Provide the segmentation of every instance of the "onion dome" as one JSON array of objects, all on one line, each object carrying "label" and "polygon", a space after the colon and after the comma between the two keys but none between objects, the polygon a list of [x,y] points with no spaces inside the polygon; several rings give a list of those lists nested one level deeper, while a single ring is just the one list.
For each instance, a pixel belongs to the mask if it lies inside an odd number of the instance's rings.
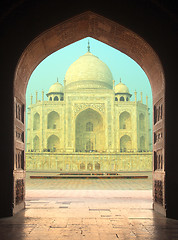
[{"label": "onion dome", "polygon": [[90,46],[88,46],[88,52],[82,56],[78,58],[75,62],[71,64],[66,73],[65,77],[66,85],[66,89],[72,90],[75,89],[93,89],[100,88],[109,89],[113,89],[113,79],[112,74],[110,70],[107,65],[96,56],[91,53],[90,50]]},{"label": "onion dome", "polygon": [[115,91],[116,95],[118,93],[124,94],[122,93],[126,94],[125,93],[129,94],[129,90],[127,86],[120,81],[120,83],[115,86]]},{"label": "onion dome", "polygon": [[62,83],[61,85],[58,81],[52,85],[49,89],[49,90],[48,94],[52,94],[53,92],[53,94],[58,93],[63,93],[64,90],[63,89]]}]

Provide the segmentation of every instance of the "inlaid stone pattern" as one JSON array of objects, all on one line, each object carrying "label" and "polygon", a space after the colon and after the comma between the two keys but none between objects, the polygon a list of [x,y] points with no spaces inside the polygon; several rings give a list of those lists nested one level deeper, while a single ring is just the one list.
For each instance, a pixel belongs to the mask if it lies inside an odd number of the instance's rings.
[{"label": "inlaid stone pattern", "polygon": [[163,139],[163,136],[162,129],[154,133],[154,144],[158,143],[159,142]]},{"label": "inlaid stone pattern", "polygon": [[16,139],[21,142],[24,142],[24,131],[22,131],[22,130],[17,128],[16,131]]},{"label": "inlaid stone pattern", "polygon": [[24,181],[23,179],[19,179],[17,180],[16,181],[16,197],[15,201],[16,205],[19,204],[24,201],[25,190],[24,187]]},{"label": "inlaid stone pattern", "polygon": [[16,159],[15,164],[15,168],[18,169],[23,169],[24,171],[24,150],[16,149],[16,157],[15,161]]},{"label": "inlaid stone pattern", "polygon": [[162,170],[163,168],[163,154],[161,149],[159,150],[154,152],[154,170]]},{"label": "inlaid stone pattern", "polygon": [[163,185],[161,180],[155,180],[154,183],[154,200],[155,202],[160,204],[163,205]]},{"label": "inlaid stone pattern", "polygon": [[104,113],[105,109],[104,103],[75,103],[74,106],[74,113],[75,115],[82,110],[87,108],[90,107],[100,111],[100,112]]},{"label": "inlaid stone pattern", "polygon": [[155,124],[161,120],[163,119],[163,107],[162,98],[159,102],[154,105],[154,124]]},{"label": "inlaid stone pattern", "polygon": [[23,124],[24,122],[24,104],[21,104],[21,103],[17,101],[16,104],[16,119],[20,120]]}]

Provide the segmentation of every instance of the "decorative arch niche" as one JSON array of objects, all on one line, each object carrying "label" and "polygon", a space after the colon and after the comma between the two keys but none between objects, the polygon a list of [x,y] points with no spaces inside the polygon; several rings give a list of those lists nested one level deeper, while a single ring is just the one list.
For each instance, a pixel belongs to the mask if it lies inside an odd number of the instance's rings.
[{"label": "decorative arch niche", "polygon": [[[111,46],[127,55],[137,62],[147,75],[151,85],[152,90],[154,115],[153,133],[162,132],[163,139],[159,146],[156,141],[153,146],[154,154],[154,166],[157,166],[156,162],[157,160],[156,156],[158,151],[161,151],[163,164],[161,166],[165,166],[165,120],[165,82],[163,69],[158,56],[149,44],[143,39],[135,33],[121,25],[104,17],[88,11],[74,17],[47,30],[35,38],[24,51],[17,65],[14,80],[14,107],[17,102],[23,110],[25,103],[25,97],[27,84],[32,73],[41,61],[54,52],[74,42],[86,37],[91,37],[96,39]],[[165,197],[165,171],[164,167],[158,171],[154,167],[153,176],[153,180],[154,184],[153,195],[154,209],[164,214],[166,213]],[[19,179],[18,172],[14,172],[15,179]],[[14,146],[15,151],[17,151],[17,144],[15,139]],[[14,121],[14,129],[16,129],[16,121]],[[21,128],[25,130],[25,126]],[[17,206],[17,210],[21,208]],[[25,206],[21,204],[22,208]],[[22,122],[23,125],[26,124]]]},{"label": "decorative arch niche", "polygon": [[53,151],[54,152],[58,150],[59,150],[59,139],[56,135],[52,135],[48,137],[47,142],[47,148],[49,151]]},{"label": "decorative arch niche", "polygon": [[39,113],[36,112],[34,115],[33,120],[33,130],[38,130],[40,127],[40,117]]},{"label": "decorative arch niche", "polygon": [[53,111],[49,113],[47,117],[47,128],[50,129],[55,129],[59,128],[59,114],[55,111]]},{"label": "decorative arch niche", "polygon": [[105,140],[103,124],[103,119],[100,113],[90,108],[87,108],[79,113],[76,118],[75,123],[75,132],[76,140],[75,138],[76,147],[75,145],[76,152],[85,152],[98,151],[102,151],[105,146]]},{"label": "decorative arch niche", "polygon": [[119,117],[119,123],[120,129],[131,129],[131,117],[130,113],[129,113],[126,111],[125,111],[121,113]]},{"label": "decorative arch niche", "polygon": [[36,135],[33,140],[33,151],[39,151],[40,147],[40,140],[38,136]]}]

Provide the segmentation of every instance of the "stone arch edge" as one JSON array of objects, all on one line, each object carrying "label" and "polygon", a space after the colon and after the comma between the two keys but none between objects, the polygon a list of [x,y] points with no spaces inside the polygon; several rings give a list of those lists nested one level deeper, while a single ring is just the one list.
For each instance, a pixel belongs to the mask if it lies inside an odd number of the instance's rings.
[{"label": "stone arch edge", "polygon": [[21,96],[22,100],[25,100],[23,96],[25,93],[29,78],[34,70],[47,56],[64,47],[86,37],[92,37],[122,52],[130,57],[139,64],[148,76],[153,92],[153,98],[155,92],[157,93],[163,90],[165,86],[165,82],[163,69],[159,58],[150,45],[143,39],[131,30],[109,19],[90,11],[88,11],[75,16],[45,31],[35,38],[26,48],[19,59],[14,76],[14,96],[18,90],[18,84],[23,82],[23,90]]},{"label": "stone arch edge", "polygon": [[[152,88],[153,98],[153,105],[155,110],[161,103],[163,106],[163,114],[162,119],[158,119],[154,120],[153,132],[161,129],[163,133],[163,142],[161,147],[162,149],[163,156],[165,156],[165,93],[165,83],[163,67],[158,56],[149,44],[143,39],[135,33],[117,23],[95,13],[87,11],[55,26],[42,33],[31,42],[26,48],[19,59],[14,76],[14,84],[13,88],[14,94],[14,102],[16,102],[16,98],[22,105],[25,105],[25,96],[27,84],[30,77],[35,68],[38,66],[41,61],[54,52],[74,42],[86,37],[92,37],[117,49],[130,57],[139,64],[148,76]],[[165,192],[164,188],[165,176],[164,174],[159,178],[158,174],[156,182],[162,181],[163,185],[162,194],[164,199]],[[156,207],[159,212],[165,213],[165,209],[161,208],[166,204],[164,200],[160,209],[160,206]],[[16,127],[16,122],[14,118],[14,130]],[[156,153],[157,149],[155,144],[154,149]],[[22,128],[25,130],[25,124]]]}]

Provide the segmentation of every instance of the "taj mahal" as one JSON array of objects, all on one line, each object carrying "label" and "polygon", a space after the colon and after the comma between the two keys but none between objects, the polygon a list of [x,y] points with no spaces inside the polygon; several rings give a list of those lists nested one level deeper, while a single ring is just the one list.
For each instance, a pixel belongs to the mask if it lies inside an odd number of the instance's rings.
[{"label": "taj mahal", "polygon": [[92,54],[88,44],[88,51],[71,64],[66,73],[64,78],[63,85],[57,81],[49,89],[47,94],[48,101],[44,100],[44,90],[40,101],[38,95],[36,91],[35,102],[31,95],[31,103],[28,108],[27,119],[28,117],[27,134],[26,157],[26,169],[34,171],[57,171],[61,172],[100,171],[152,171],[152,158],[149,117],[148,97],[146,95],[146,104],[143,103],[142,92],[138,102],[137,97],[137,91],[134,92],[134,101],[131,101],[132,94],[122,80],[116,85],[111,72],[107,65],[96,56]]}]

